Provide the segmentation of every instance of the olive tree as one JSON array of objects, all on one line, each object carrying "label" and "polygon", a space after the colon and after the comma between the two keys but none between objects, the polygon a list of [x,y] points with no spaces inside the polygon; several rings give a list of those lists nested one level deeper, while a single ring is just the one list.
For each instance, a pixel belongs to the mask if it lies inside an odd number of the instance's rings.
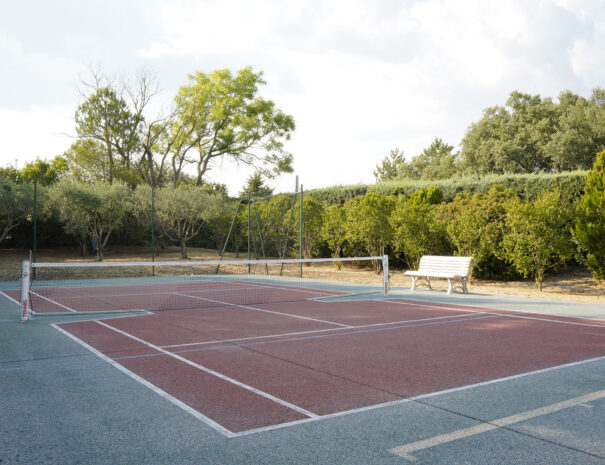
[{"label": "olive tree", "polygon": [[[192,186],[171,187],[156,188],[155,195],[155,216],[162,233],[170,240],[175,242],[180,246],[182,259],[188,258],[187,251],[187,242],[199,234],[204,223],[221,216],[225,208],[224,197],[220,194],[212,193],[203,188]],[[144,185],[137,188],[135,195],[135,215],[144,218],[149,218],[151,210],[151,187]]]},{"label": "olive tree", "polygon": [[131,208],[131,191],[124,183],[115,181],[111,184],[105,183],[96,183],[88,184],[79,182],[70,178],[64,178],[51,187],[47,208],[54,209],[66,232],[78,236],[89,236],[96,246],[96,253],[98,261],[103,259],[103,250],[106,246],[111,233],[121,225],[127,213]]}]

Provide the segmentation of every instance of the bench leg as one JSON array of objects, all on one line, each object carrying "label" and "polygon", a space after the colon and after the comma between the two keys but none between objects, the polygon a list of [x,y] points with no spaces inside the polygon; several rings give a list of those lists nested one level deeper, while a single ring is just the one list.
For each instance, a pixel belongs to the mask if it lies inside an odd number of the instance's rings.
[{"label": "bench leg", "polygon": [[416,282],[417,278],[416,276],[412,276],[412,282],[411,291],[414,291],[416,287]]},{"label": "bench leg", "polygon": [[431,290],[432,290],[430,279],[430,277],[426,277],[427,285],[428,289]]},{"label": "bench leg", "polygon": [[448,278],[448,289],[447,294],[451,294],[453,289],[453,280]]},{"label": "bench leg", "polygon": [[461,281],[462,281],[463,291],[464,293],[468,293],[468,291],[466,283],[467,280],[465,276]]}]

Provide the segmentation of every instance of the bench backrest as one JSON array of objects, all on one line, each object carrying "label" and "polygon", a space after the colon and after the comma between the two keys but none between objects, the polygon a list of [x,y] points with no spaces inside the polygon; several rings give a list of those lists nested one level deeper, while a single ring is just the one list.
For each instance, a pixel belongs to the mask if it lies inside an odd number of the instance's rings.
[{"label": "bench backrest", "polygon": [[472,257],[446,256],[432,256],[426,255],[421,257],[418,271],[424,272],[453,273],[463,276],[467,276],[469,272],[469,269]]}]

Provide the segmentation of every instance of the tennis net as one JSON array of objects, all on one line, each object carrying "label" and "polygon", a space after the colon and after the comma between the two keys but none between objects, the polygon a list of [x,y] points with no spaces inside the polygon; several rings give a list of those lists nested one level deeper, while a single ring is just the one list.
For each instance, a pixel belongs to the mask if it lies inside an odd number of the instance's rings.
[{"label": "tennis net", "polygon": [[21,307],[23,320],[35,314],[60,314],[101,312],[158,311],[196,309],[208,307],[236,306],[323,299],[335,299],[369,293],[388,293],[388,256],[346,258],[267,260],[123,262],[24,263],[21,284]]}]

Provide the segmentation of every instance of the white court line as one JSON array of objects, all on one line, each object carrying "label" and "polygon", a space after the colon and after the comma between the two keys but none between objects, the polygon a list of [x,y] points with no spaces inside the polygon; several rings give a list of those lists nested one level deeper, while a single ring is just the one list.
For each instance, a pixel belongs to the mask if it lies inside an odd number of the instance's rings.
[{"label": "white court line", "polygon": [[272,284],[241,281],[232,281],[237,282],[244,284],[251,284],[255,286],[254,288],[263,287],[274,289],[279,289],[297,292],[316,294],[322,294],[326,296],[332,296],[337,297],[343,295],[339,291],[323,290],[320,291],[312,288],[301,288],[300,286],[296,286],[284,284]]},{"label": "white court line", "polygon": [[188,295],[174,292],[174,294],[195,299],[217,303],[222,305],[229,306],[263,312],[301,319],[309,320],[329,324],[335,325],[346,328],[351,328],[351,326],[334,322],[308,317],[301,316],[258,308],[249,306],[224,302],[212,299]]},{"label": "white court line", "polygon": [[[132,293],[110,294],[86,294],[70,295],[60,296],[61,298],[68,299],[80,299],[84,297],[93,298],[116,297],[142,296],[153,295],[172,295],[176,292],[173,290],[168,291],[158,292],[144,292],[144,291]],[[216,289],[212,290],[200,290],[198,291],[186,289],[185,290],[177,289],[186,292],[220,292]],[[222,289],[219,291],[231,291],[252,289],[256,289],[256,287],[242,288]],[[38,288],[41,289],[54,289],[52,288]]]},{"label": "white court line", "polygon": [[548,405],[542,407],[506,417],[493,420],[470,427],[461,429],[448,433],[396,447],[388,450],[391,452],[410,461],[415,461],[416,459],[411,453],[452,442],[503,427],[552,413],[588,402],[600,399],[605,397],[605,390],[601,390],[560,402]]},{"label": "white court line", "polygon": [[31,291],[29,293],[35,295],[56,305],[66,309],[71,312],[74,313],[78,313],[77,311],[46,297],[36,293],[37,292]]},{"label": "white court line", "polygon": [[[461,318],[461,315],[452,315],[448,316],[436,317],[411,320],[403,320],[390,322],[369,324],[365,325],[357,325],[348,327],[336,328],[330,328],[318,330],[313,330],[260,336],[241,338],[228,339],[181,344],[160,346],[164,348],[175,348],[199,345],[204,345],[220,343],[234,342],[254,340],[265,339],[288,336],[312,334],[316,333],[342,331],[350,329],[363,329],[371,327],[384,326],[399,324],[410,323],[442,319],[455,318]],[[473,315],[480,314],[480,312],[474,312]],[[463,319],[458,321],[464,321]],[[472,317],[468,319],[473,319]]]},{"label": "white court line", "polygon": [[[443,310],[448,310],[465,312],[486,313],[506,317],[522,319],[526,319],[557,323],[601,328],[605,329],[605,325],[592,324],[588,323],[573,322],[560,320],[519,315],[512,315],[504,313],[497,313],[500,312],[505,312],[522,313],[526,314],[531,312],[515,310],[495,309],[482,307],[470,306],[478,309],[482,309],[482,311],[476,310],[471,310],[459,309],[451,307],[417,303],[403,302],[399,302],[388,300],[384,300],[384,302],[393,303],[401,305],[420,306],[440,309]],[[590,318],[583,318],[561,315],[557,315],[572,319],[586,319],[590,320]]]},{"label": "white court line", "polygon": [[221,425],[215,422],[189,406],[133,372],[116,362],[99,351],[67,331],[54,324],[50,325],[90,351],[108,363],[161,396],[172,403],[216,430],[217,431],[228,437],[234,437],[235,434]]},{"label": "white court line", "polygon": [[173,353],[163,349],[162,348],[101,321],[96,321],[96,323],[136,341],[168,356],[183,362],[193,367],[240,387],[300,413],[310,418],[315,418],[317,415],[309,411],[270,394],[238,381],[234,379]]},{"label": "white court line", "polygon": [[253,429],[233,434],[237,437],[269,431],[291,426],[313,422],[326,419],[364,412],[386,407],[399,405],[411,402],[418,401],[430,398],[480,387],[512,380],[520,378],[544,373],[556,370],[568,368],[594,362],[605,361],[605,356],[580,361],[519,374],[464,386],[402,399],[349,410],[334,413],[325,415],[315,418],[304,419],[282,424]]},{"label": "white court line", "polygon": [[11,297],[7,294],[3,291],[0,291],[0,292],[2,295],[16,304],[20,306],[21,305],[20,302]]}]

